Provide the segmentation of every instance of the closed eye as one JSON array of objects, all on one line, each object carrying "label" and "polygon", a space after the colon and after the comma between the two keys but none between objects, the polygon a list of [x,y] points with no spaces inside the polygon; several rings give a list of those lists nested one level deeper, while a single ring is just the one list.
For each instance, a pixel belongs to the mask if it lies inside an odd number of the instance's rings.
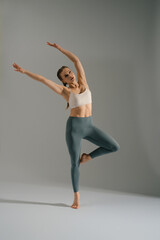
[{"label": "closed eye", "polygon": [[[67,74],[64,76],[67,77],[69,75]],[[69,73],[71,72],[70,70]]]}]

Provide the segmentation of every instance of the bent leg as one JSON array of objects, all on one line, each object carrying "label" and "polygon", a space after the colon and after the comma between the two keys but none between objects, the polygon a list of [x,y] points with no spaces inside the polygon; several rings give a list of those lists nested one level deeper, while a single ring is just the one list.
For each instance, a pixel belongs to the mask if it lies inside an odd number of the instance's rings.
[{"label": "bent leg", "polygon": [[104,132],[100,129],[93,125],[92,125],[87,135],[87,136],[84,137],[84,139],[88,140],[93,143],[99,146],[101,146],[88,154],[93,158],[106,154],[117,151],[121,148],[120,147],[119,145],[113,137],[108,134]]}]

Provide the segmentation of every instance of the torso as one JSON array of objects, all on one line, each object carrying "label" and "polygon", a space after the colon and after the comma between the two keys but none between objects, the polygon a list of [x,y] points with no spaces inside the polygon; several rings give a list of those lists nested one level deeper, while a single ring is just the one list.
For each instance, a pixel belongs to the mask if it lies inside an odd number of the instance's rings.
[{"label": "torso", "polygon": [[[92,115],[92,103],[88,104],[76,107],[71,109],[70,114],[70,116],[77,117],[88,117]],[[71,90],[71,88],[68,88],[68,90],[65,86],[65,96],[64,96],[66,101],[69,102],[69,100],[70,92],[72,91],[73,93],[80,94],[84,92],[86,88],[89,88],[88,85],[80,85],[80,87],[76,89],[76,91]]]},{"label": "torso", "polygon": [[90,103],[91,104],[87,104],[82,106],[76,107],[71,109],[70,114],[70,116],[81,117],[88,117],[92,115],[92,104]]}]

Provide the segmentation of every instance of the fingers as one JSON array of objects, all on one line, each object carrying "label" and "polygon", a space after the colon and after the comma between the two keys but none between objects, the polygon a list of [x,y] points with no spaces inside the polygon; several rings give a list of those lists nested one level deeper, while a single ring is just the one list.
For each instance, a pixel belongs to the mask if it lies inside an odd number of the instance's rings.
[{"label": "fingers", "polygon": [[16,65],[15,61],[12,66],[15,67],[19,67],[17,63]]},{"label": "fingers", "polygon": [[18,68],[16,69],[20,68],[15,62],[12,66],[15,68]]},{"label": "fingers", "polygon": [[46,42],[47,44],[53,47],[57,48],[59,46],[55,43],[53,43],[53,44],[49,42]]},{"label": "fingers", "polygon": [[16,63],[13,63],[12,66],[15,67],[16,67]]},{"label": "fingers", "polygon": [[12,66],[15,68],[14,71],[21,72],[23,73],[24,72],[22,68],[17,64],[14,62]]},{"label": "fingers", "polygon": [[54,45],[49,42],[47,42],[48,45],[52,46]]}]

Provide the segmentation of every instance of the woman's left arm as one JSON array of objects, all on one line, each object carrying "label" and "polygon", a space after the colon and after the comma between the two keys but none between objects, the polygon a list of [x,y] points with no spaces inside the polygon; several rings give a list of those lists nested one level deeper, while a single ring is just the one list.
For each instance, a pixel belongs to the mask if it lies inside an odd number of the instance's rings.
[{"label": "woman's left arm", "polygon": [[61,46],[55,43],[51,44],[52,43],[47,42],[47,44],[56,48],[68,57],[74,64],[77,71],[78,82],[81,84],[85,85],[89,85],[87,83],[84,69],[78,57],[71,52],[62,48]]}]

